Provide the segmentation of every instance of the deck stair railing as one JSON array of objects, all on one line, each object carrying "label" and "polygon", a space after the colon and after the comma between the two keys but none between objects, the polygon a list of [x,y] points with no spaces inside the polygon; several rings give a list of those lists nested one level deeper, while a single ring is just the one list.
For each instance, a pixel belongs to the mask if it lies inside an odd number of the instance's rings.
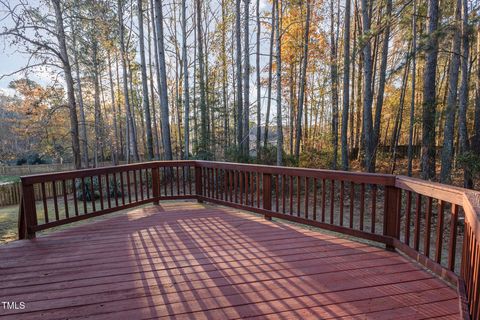
[{"label": "deck stair railing", "polygon": [[[402,176],[297,168],[204,161],[156,161],[144,163],[28,176],[22,177],[22,203],[19,216],[19,235],[21,239],[35,237],[36,232],[81,220],[150,203],[176,199],[195,199],[263,214],[266,219],[276,218],[325,229],[384,244],[389,250],[396,250],[410,257],[445,280],[456,286],[459,294],[463,317],[477,319],[480,315],[480,193],[464,189]],[[35,200],[35,190],[41,190],[40,202]]]}]

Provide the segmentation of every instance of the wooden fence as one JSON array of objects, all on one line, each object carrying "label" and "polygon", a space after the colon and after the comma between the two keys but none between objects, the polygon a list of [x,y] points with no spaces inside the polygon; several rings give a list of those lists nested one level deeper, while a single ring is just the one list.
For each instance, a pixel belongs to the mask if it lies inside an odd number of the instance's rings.
[{"label": "wooden fence", "polygon": [[[20,204],[21,200],[21,182],[16,182],[0,185],[0,207],[4,206],[15,205]],[[53,182],[45,183],[45,196],[47,199],[54,198],[55,192],[59,195],[63,195],[63,187],[59,181],[55,182],[56,186],[56,190],[54,193]],[[43,199],[43,194],[39,185],[34,187],[35,196],[35,200],[38,201]],[[72,181],[66,183],[66,192],[71,193],[73,189]]]},{"label": "wooden fence", "polygon": [[[46,164],[30,165],[10,166],[6,166],[0,165],[0,175],[7,176],[18,176],[35,174],[64,171],[74,170],[74,163],[63,163],[61,164]],[[113,164],[110,162],[102,162],[97,165],[100,167],[110,166]]]}]

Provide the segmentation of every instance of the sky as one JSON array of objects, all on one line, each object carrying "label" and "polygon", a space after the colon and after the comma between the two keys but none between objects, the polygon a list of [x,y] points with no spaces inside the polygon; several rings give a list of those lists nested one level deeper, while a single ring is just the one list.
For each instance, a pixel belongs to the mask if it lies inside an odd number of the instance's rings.
[{"label": "sky", "polygon": [[[0,38],[0,91],[10,94],[14,94],[14,91],[8,88],[9,83],[13,80],[23,77],[24,73],[6,77],[3,76],[13,72],[23,67],[27,64],[29,57],[28,55],[16,52],[14,48],[10,46],[9,39]],[[29,72],[29,78],[43,85],[47,85],[52,83],[56,73],[50,68],[43,68],[44,70],[35,69]],[[4,19],[6,12],[3,8],[0,7],[0,30],[9,26],[9,19]],[[268,0],[260,0],[260,5],[261,11],[268,10],[269,6]],[[38,5],[39,0],[29,0],[28,3],[32,5]],[[19,0],[10,0],[9,2],[12,6]],[[253,14],[255,3],[251,2],[251,9]]]}]

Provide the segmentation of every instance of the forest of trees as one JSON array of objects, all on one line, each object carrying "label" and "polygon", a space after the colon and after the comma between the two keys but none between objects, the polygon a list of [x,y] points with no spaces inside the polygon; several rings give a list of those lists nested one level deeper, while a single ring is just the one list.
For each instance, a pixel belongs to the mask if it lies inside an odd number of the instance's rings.
[{"label": "forest of trees", "polygon": [[[11,160],[29,152],[36,152],[58,161],[72,161],[77,168],[96,166],[100,161],[131,162],[155,159],[204,159],[407,174],[473,188],[480,172],[480,3],[474,0],[255,0],[116,0],[0,0],[0,34],[6,45],[25,58],[25,66],[1,77],[9,79],[14,95],[0,94],[0,160]],[[48,83],[31,80],[38,70],[48,70],[55,79]]]}]

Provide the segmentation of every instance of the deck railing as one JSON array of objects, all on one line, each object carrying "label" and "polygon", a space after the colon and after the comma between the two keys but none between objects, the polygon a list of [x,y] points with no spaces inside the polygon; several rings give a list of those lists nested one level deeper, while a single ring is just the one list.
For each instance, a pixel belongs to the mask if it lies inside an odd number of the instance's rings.
[{"label": "deck railing", "polygon": [[[145,163],[22,177],[22,202],[19,218],[19,238],[34,238],[36,232],[61,225],[149,203],[175,199],[195,199],[224,205],[263,214],[267,219],[276,218],[325,229],[385,244],[388,249],[400,251],[457,287],[464,317],[478,318],[480,297],[480,193],[464,189],[401,176],[231,163],[200,161],[158,161]],[[41,201],[35,201],[35,190],[41,190]],[[51,188],[53,196],[48,198],[47,188]]]}]

